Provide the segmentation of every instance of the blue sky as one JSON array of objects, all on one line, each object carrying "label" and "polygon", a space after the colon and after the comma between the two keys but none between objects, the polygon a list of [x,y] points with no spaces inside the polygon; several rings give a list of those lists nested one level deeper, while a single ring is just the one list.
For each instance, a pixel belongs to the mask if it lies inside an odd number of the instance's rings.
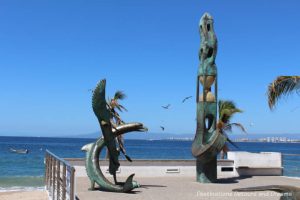
[{"label": "blue sky", "polygon": [[[296,0],[228,0],[224,1],[212,0],[173,0],[155,1],[151,0],[105,1],[29,1],[1,0],[0,5],[0,89],[1,93],[0,104],[0,135],[17,135],[62,136],[83,134],[98,131],[99,126],[91,108],[91,94],[88,90],[94,87],[98,80],[107,78],[107,94],[111,97],[116,90],[123,90],[129,97],[122,103],[129,111],[121,115],[125,121],[141,121],[149,128],[149,132],[161,132],[159,125],[165,126],[165,132],[176,133],[195,133],[196,104],[193,99],[181,104],[183,97],[196,94],[196,75],[199,62],[198,53],[200,42],[198,31],[198,22],[204,12],[210,12],[215,20],[215,28],[219,45],[217,59],[219,86],[219,98],[236,101],[238,107],[244,110],[244,114],[238,114],[233,120],[244,124],[250,134],[267,133],[271,134],[284,133],[300,133],[299,123],[300,107],[300,97],[296,95],[283,99],[273,113],[268,109],[266,93],[267,85],[278,75],[299,75],[300,51],[300,2]],[[172,105],[167,112],[160,106],[168,103]]]}]

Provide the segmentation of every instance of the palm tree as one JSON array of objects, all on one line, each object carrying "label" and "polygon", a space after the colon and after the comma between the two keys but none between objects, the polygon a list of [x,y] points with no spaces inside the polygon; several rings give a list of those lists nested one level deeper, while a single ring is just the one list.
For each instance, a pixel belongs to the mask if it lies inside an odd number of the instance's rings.
[{"label": "palm tree", "polygon": [[[237,108],[234,102],[226,100],[227,101],[219,100],[218,104],[219,110],[219,119],[217,123],[217,127],[221,134],[223,134],[227,135],[228,132],[231,132],[233,127],[235,127],[240,128],[243,132],[247,132],[246,131],[242,124],[238,123],[231,123],[231,120],[235,113],[242,113],[243,111]],[[221,158],[224,159],[225,153],[227,153],[229,149],[226,143],[222,150],[221,154]],[[227,141],[234,145],[230,139],[228,137]]]},{"label": "palm tree", "polygon": [[300,76],[278,76],[273,82],[269,84],[267,94],[268,92],[268,100],[269,108],[272,110],[275,106],[277,102],[282,96],[291,94],[293,91],[299,92],[300,86]]},{"label": "palm tree", "polygon": [[124,100],[126,98],[126,94],[124,92],[120,91],[116,91],[113,99],[109,100],[109,103],[108,104],[111,111],[114,119],[116,120],[116,124],[119,125],[121,123],[119,115],[115,110],[116,109],[118,109],[121,113],[123,110],[127,111],[127,109],[123,106],[120,104],[119,105],[119,100]]},{"label": "palm tree", "polygon": [[[124,124],[124,122],[121,118],[119,114],[115,109],[119,110],[121,113],[123,110],[127,111],[127,109],[119,103],[119,100],[123,100],[126,98],[126,94],[124,92],[120,91],[116,91],[114,95],[113,99],[109,99],[107,104],[110,111],[112,115],[112,121],[115,121],[116,126],[117,125]],[[130,157],[126,154],[126,151],[124,145],[124,139],[122,135],[118,135],[120,136],[117,136],[117,142],[119,146],[120,151],[123,153],[127,160],[131,161]],[[107,150],[106,158],[110,157],[109,156]]]}]

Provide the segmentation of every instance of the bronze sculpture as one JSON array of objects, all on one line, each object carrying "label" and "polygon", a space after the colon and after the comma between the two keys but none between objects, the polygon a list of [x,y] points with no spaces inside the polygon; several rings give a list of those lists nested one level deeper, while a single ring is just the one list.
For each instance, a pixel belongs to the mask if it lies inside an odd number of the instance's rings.
[{"label": "bronze sculpture", "polygon": [[[92,102],[93,110],[99,122],[102,131],[103,137],[99,139],[94,143],[88,144],[81,148],[84,151],[86,151],[86,168],[87,174],[90,179],[91,183],[91,190],[95,190],[94,189],[95,182],[99,185],[101,190],[115,192],[128,192],[140,186],[138,183],[132,180],[134,175],[134,174],[129,176],[124,184],[120,184],[117,182],[116,173],[120,165],[118,158],[120,153],[117,148],[116,141],[116,137],[129,132],[134,131],[145,131],[148,129],[140,123],[124,123],[117,125],[112,121],[113,117],[105,99],[105,93],[106,79],[99,81],[93,93]],[[114,178],[115,184],[111,183],[110,181],[106,179],[101,171],[99,164],[99,156],[102,149],[106,146],[109,152],[109,172]]]},{"label": "bronze sculpture", "polygon": [[197,127],[195,137],[192,146],[192,154],[197,159],[196,163],[197,179],[198,182],[207,183],[215,182],[217,178],[217,155],[224,146],[227,139],[225,135],[221,134],[217,129],[216,125],[217,119],[217,68],[215,62],[217,51],[217,39],[214,30],[213,23],[213,19],[211,15],[205,12],[200,21],[199,28],[201,38],[201,42],[199,54],[199,58],[201,62],[198,70],[197,83],[197,93],[196,97],[197,107]]}]

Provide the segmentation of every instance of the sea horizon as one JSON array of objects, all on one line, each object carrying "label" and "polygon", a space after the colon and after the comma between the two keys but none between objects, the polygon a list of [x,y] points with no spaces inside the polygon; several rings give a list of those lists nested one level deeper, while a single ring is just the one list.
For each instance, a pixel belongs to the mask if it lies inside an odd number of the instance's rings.
[{"label": "sea horizon", "polygon": [[[180,139],[187,139],[185,138],[193,139],[195,135],[195,133],[172,133],[164,132],[166,133],[149,132],[145,133],[137,132],[133,132],[124,136],[125,139],[136,140],[145,140],[149,139],[154,140],[159,140]],[[14,135],[6,134],[8,135],[0,134],[0,137],[21,137],[42,138],[65,138],[90,139],[94,139],[98,138],[102,136],[102,132],[95,132],[86,134],[64,135],[52,135],[54,134],[48,135],[28,135],[18,134]],[[243,134],[245,133],[240,133],[238,134],[229,134],[228,137],[232,139],[240,139],[245,138],[254,139],[258,139],[270,137],[283,137],[287,138],[300,140],[300,133],[284,133],[280,134],[262,133],[251,133]]]}]

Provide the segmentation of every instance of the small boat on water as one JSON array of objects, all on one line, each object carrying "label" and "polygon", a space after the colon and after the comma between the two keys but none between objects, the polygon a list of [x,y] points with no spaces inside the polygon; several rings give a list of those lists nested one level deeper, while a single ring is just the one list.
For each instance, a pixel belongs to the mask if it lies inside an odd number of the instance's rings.
[{"label": "small boat on water", "polygon": [[29,152],[28,149],[18,149],[10,148],[10,152],[14,153],[23,154],[27,154]]}]

